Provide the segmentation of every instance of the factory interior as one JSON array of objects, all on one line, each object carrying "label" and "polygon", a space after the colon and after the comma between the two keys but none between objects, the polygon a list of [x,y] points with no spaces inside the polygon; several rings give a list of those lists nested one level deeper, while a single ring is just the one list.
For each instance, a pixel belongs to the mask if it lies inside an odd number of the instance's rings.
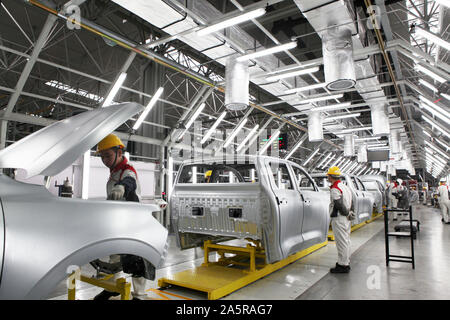
[{"label": "factory interior", "polygon": [[[184,308],[173,310],[173,315],[259,315],[274,313],[269,302],[307,300],[450,300],[450,226],[450,0],[0,0],[0,300],[106,300],[175,301]],[[225,310],[189,307],[216,300],[231,307]]]}]

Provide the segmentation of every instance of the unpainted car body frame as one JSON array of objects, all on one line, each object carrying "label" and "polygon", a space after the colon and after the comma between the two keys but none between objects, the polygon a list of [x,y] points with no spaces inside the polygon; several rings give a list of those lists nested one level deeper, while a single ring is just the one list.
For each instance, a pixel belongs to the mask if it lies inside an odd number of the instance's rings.
[{"label": "unpainted car body frame", "polygon": [[[0,173],[0,299],[45,299],[55,288],[57,284],[69,276],[75,269],[92,261],[113,254],[129,254],[142,257],[156,267],[161,265],[167,252],[168,245],[167,241],[168,231],[153,217],[152,212],[159,211],[159,206],[117,201],[97,201],[54,197],[44,186],[19,182]],[[81,155],[97,144],[100,140],[144,108],[136,103],[125,103],[82,113],[73,117],[57,122],[30,135],[0,151],[0,168],[24,168],[28,177],[39,175],[51,176],[58,173],[73,163]]]},{"label": "unpainted car body frame", "polygon": [[[266,262],[271,263],[285,258],[290,255],[316,244],[326,241],[329,222],[329,197],[327,193],[320,190],[304,169],[292,162],[264,156],[239,156],[235,160],[253,164],[258,178],[258,182],[230,183],[180,183],[180,176],[185,168],[222,161],[222,157],[206,159],[202,162],[186,161],[180,167],[170,200],[171,206],[171,217],[178,244],[182,249],[201,245],[205,239],[229,239],[234,238],[260,240],[266,252]],[[285,178],[292,180],[287,182],[286,187],[280,188],[280,184],[275,181],[273,170],[284,170]],[[300,177],[307,179],[307,187],[301,187]],[[280,171],[274,171],[277,176]]]}]

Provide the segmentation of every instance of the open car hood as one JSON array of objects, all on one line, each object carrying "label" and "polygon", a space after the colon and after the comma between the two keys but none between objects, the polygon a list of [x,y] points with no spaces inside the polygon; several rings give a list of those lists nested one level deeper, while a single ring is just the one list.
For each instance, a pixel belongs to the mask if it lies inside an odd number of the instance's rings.
[{"label": "open car hood", "polygon": [[136,103],[124,103],[120,104],[85,112],[55,123],[36,132],[28,136],[0,151],[0,168],[18,168],[26,170],[26,179],[38,175],[53,176],[60,172],[69,166],[84,153],[94,146],[106,136],[126,121],[139,112],[143,110],[144,107]]}]

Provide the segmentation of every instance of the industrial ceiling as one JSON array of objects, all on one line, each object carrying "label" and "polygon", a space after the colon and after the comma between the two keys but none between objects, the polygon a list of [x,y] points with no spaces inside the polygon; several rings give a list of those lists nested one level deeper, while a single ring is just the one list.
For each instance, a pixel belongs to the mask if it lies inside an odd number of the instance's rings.
[{"label": "industrial ceiling", "polygon": [[[171,145],[174,130],[185,127],[187,121],[204,101],[206,106],[197,113],[203,124],[197,134],[204,137],[212,125],[217,123],[217,130],[233,132],[238,128],[250,135],[264,129],[286,134],[288,145],[279,156],[296,161],[310,169],[319,171],[332,164],[339,164],[354,173],[405,171],[406,176],[437,179],[448,173],[450,140],[449,121],[449,26],[450,18],[448,1],[407,0],[403,1],[362,0],[358,1],[253,0],[71,0],[2,0],[0,7],[0,86],[1,148],[28,135],[41,127],[83,111],[99,107],[123,72],[128,74],[114,102],[132,101],[147,104],[159,87],[164,87],[164,93],[139,131],[132,130],[132,120],[120,128],[136,146],[133,150],[136,155],[159,158],[160,149]],[[242,57],[248,62],[249,108],[229,110],[224,106],[232,87],[227,82],[227,62]],[[371,164],[357,159],[364,148],[374,150],[388,148],[395,156],[390,163]],[[207,28],[259,10],[260,15],[235,25],[203,34]],[[340,38],[351,46],[336,52],[332,50]],[[282,46],[283,50],[255,57],[255,53]],[[353,68],[355,80],[346,75]],[[150,150],[139,145],[152,145]]]}]

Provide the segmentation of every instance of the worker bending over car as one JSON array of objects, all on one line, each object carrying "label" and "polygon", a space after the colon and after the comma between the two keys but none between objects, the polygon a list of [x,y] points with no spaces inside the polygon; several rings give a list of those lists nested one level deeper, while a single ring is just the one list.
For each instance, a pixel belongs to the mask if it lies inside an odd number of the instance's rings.
[{"label": "worker bending over car", "polygon": [[[108,200],[139,202],[140,188],[137,172],[124,155],[125,150],[125,146],[121,140],[115,134],[109,134],[97,145],[97,154],[100,154],[102,161],[106,167],[110,168],[110,175],[106,187]],[[132,255],[120,254],[116,254],[109,257],[109,263],[116,264],[120,262],[123,268],[123,272],[114,273],[114,280],[124,276],[124,272],[132,274],[133,294],[133,300],[139,300],[138,296],[146,296],[145,287],[146,279],[153,279],[155,271],[152,265],[140,257]],[[118,293],[105,290],[93,298],[95,300],[107,300],[111,297],[120,295]]]}]

